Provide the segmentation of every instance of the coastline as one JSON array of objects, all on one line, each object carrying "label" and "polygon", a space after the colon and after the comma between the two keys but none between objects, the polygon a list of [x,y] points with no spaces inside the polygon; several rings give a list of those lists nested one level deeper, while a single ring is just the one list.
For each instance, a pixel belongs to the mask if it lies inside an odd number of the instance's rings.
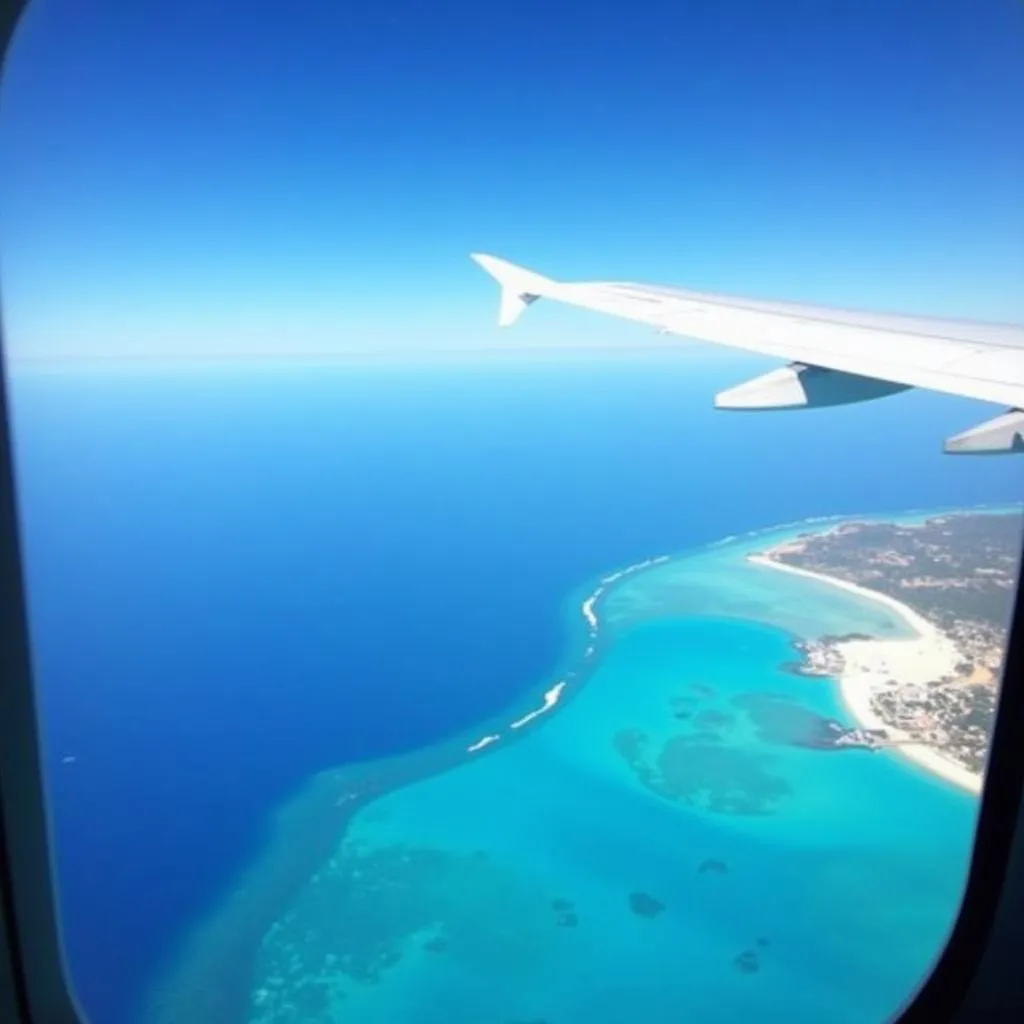
[{"label": "coastline", "polygon": [[[788,993],[838,914],[855,922],[853,945],[843,931],[835,933],[838,955],[863,959],[885,977],[908,957],[907,977],[917,977],[918,945],[928,954],[944,933],[947,906],[955,908],[959,875],[938,867],[968,843],[974,803],[900,758],[817,753],[813,739],[846,717],[828,680],[805,680],[779,670],[791,639],[802,632],[771,621],[785,606],[799,609],[808,590],[817,596],[800,616],[809,629],[863,628],[862,635],[909,636],[889,612],[845,594],[745,566],[749,545],[699,562],[680,561],[590,605],[596,580],[563,602],[576,645],[587,642],[585,605],[597,618],[608,663],[579,703],[559,701],[537,743],[505,747],[508,757],[473,766],[392,797],[377,813],[353,824],[349,843],[310,879],[287,917],[266,936],[253,977],[254,1024],[269,1024],[319,982],[330,992],[332,1013],[369,1021],[422,1013],[433,1021],[437,997],[478,1017],[496,1020],[572,1019],[588,1010],[586,980],[597,967],[624,979],[623,1004],[609,1003],[610,1021],[634,1014],[658,1020],[667,1007],[692,1006],[698,1018],[735,997],[737,1013],[750,1012],[734,975],[759,966]],[[698,981],[682,976],[638,1013],[628,985],[644,987],[683,962]],[[799,1009],[819,1020],[834,1009],[834,990],[828,985]],[[720,604],[692,596],[703,578],[721,590]],[[842,895],[833,908],[813,898],[840,878]],[[901,905],[909,872],[915,884],[915,914],[907,915]],[[951,890],[920,911],[934,878]],[[933,869],[918,880],[913,865],[924,854]],[[804,900],[816,910],[811,919],[790,912]],[[395,902],[423,910],[399,916]],[[859,915],[877,901],[883,916]],[[848,851],[838,866],[829,850]]]},{"label": "coastline", "polygon": [[748,563],[824,582],[862,598],[883,604],[902,618],[916,635],[910,639],[841,640],[834,646],[843,658],[844,668],[837,681],[843,702],[859,727],[872,730],[883,730],[894,742],[888,747],[948,782],[976,795],[981,793],[983,777],[927,745],[913,740],[911,736],[885,722],[873,708],[873,696],[888,688],[887,679],[896,678],[901,683],[924,684],[954,673],[960,655],[952,641],[937,628],[908,606],[887,595],[835,577],[779,562],[764,554],[747,555]]},{"label": "coastline", "polygon": [[[334,853],[354,814],[393,790],[498,752],[557,715],[585,685],[604,651],[601,606],[619,580],[658,566],[732,545],[743,545],[749,553],[754,542],[777,543],[776,537],[799,529],[835,527],[850,521],[893,517],[839,515],[809,518],[730,536],[690,549],[647,558],[598,577],[569,597],[563,608],[563,620],[569,628],[573,654],[519,702],[436,746],[422,748],[385,760],[329,769],[314,777],[277,812],[266,843],[240,875],[244,880],[191,933],[181,939],[147,994],[143,1018],[151,1024],[173,1024],[185,1018],[201,1024],[245,1019],[249,1003],[249,972],[262,937],[313,872]],[[870,659],[879,646],[928,642],[938,631],[913,611],[884,595],[836,579],[781,564],[761,555],[743,554],[746,561],[824,581],[849,592],[889,605],[918,635],[916,640],[847,642],[842,651],[861,643]],[[923,744],[897,740],[901,752],[925,769],[974,794],[980,791],[981,779]],[[854,720],[867,728],[884,728],[890,736],[898,736],[871,708],[871,690],[845,674],[839,682],[842,697]],[[860,682],[877,682],[868,676]]]}]

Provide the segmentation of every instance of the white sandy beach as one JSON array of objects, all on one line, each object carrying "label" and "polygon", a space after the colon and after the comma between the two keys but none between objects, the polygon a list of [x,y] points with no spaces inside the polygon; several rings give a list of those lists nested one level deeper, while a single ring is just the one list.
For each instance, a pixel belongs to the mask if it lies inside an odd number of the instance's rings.
[{"label": "white sandy beach", "polygon": [[955,666],[962,659],[956,647],[948,637],[908,606],[889,596],[840,579],[781,563],[763,555],[750,555],[747,560],[755,564],[821,581],[868,599],[882,603],[902,617],[917,635],[911,639],[888,640],[878,639],[845,641],[836,645],[845,665],[839,681],[841,694],[849,711],[862,728],[883,729],[899,744],[892,748],[944,779],[974,793],[981,793],[982,776],[924,744],[911,742],[907,734],[887,724],[875,711],[872,705],[874,695],[890,688],[889,683],[926,685],[945,676],[955,675]]}]

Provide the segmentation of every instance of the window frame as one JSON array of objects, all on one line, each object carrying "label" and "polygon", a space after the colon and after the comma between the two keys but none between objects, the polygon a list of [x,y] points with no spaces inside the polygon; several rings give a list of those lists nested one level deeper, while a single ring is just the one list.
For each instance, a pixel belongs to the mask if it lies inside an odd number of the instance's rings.
[{"label": "window frame", "polygon": [[[56,876],[49,839],[52,832],[45,795],[25,600],[10,430],[7,373],[0,302],[0,954],[5,959],[0,971],[0,1019],[32,1024],[74,1024],[85,1019],[74,1004],[63,954],[54,882]],[[2,71],[26,0],[0,0],[0,106],[3,110]]]}]

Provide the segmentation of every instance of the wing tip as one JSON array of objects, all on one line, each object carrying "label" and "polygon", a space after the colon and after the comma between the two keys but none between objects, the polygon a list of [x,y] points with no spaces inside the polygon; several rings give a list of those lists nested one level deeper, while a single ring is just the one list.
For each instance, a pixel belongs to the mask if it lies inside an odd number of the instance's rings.
[{"label": "wing tip", "polygon": [[500,295],[498,321],[499,326],[506,327],[516,322],[528,305],[547,293],[551,283],[548,278],[496,256],[472,251],[469,257],[498,282],[500,289]]}]

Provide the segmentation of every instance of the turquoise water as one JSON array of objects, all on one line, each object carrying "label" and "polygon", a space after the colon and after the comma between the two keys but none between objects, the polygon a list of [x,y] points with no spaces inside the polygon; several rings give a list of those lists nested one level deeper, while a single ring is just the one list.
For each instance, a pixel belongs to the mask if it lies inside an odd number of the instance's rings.
[{"label": "turquoise water", "polygon": [[[852,631],[901,636],[906,627],[884,607],[822,584],[747,564],[747,554],[794,528],[725,543],[625,577],[600,594],[598,647],[589,678],[534,727],[466,758],[457,766],[389,793],[354,813],[341,843],[264,936],[257,959],[250,1017],[253,1024],[357,1019],[362,1024],[448,1024],[702,1020],[880,1021],[891,1015],[912,992],[941,948],[959,903],[973,832],[977,801],[890,752],[810,749],[799,742],[824,720],[850,723],[832,683],[784,672],[793,637]],[[581,644],[590,641],[578,609],[585,590],[569,607]]]}]

